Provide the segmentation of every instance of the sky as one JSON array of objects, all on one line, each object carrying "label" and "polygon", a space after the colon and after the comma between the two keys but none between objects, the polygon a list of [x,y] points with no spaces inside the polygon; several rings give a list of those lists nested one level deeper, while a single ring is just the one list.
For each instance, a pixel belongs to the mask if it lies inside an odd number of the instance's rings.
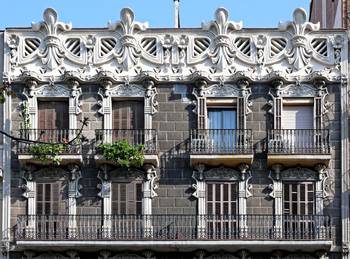
[{"label": "sky", "polygon": [[[54,8],[58,13],[60,21],[67,22],[72,22],[73,27],[79,28],[86,27],[106,27],[108,21],[117,21],[120,17],[120,10],[124,7],[129,7],[133,9],[135,13],[136,20],[142,22],[148,21],[150,27],[174,27],[174,15],[173,0],[0,0],[1,4],[0,27],[2,29],[10,27],[30,27],[32,22],[37,22],[42,20],[42,14],[45,8],[50,7]],[[251,27],[260,28],[269,27],[277,27],[279,21],[284,21],[291,20],[293,10],[298,7],[302,7],[309,13],[310,0],[180,0],[180,9],[181,27],[200,27],[202,22],[213,20],[215,10],[219,7],[225,7],[229,12],[229,19],[233,21],[243,21],[244,27]]]}]

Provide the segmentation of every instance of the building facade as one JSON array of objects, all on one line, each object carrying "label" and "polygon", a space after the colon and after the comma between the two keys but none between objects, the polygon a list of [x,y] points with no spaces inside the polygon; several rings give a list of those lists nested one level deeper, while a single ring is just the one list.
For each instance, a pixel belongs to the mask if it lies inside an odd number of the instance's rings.
[{"label": "building facade", "polygon": [[[147,23],[136,23],[132,9],[121,9],[120,20],[103,29],[74,29],[71,25],[59,21],[57,13],[51,8],[44,11],[43,21],[33,24],[31,28],[8,28],[3,33],[3,85],[12,91],[4,103],[4,130],[28,142],[4,140],[2,238],[4,258],[249,258],[348,258],[348,209],[348,132],[347,97],[348,45],[346,32],[342,30],[320,30],[320,25],[308,22],[304,9],[296,9],[290,22],[281,23],[277,29],[244,29],[242,23],[230,21],[225,8],[218,8],[213,21],[193,29],[149,29]],[[143,145],[144,165],[136,169],[122,169],[100,152],[99,144],[109,144],[124,139],[133,145]],[[32,152],[40,145],[29,140],[60,143],[59,164],[54,165],[50,156],[43,160]],[[63,144],[75,138],[81,128],[88,141],[74,141],[71,146]],[[87,127],[81,127],[83,117],[90,119]]]}]

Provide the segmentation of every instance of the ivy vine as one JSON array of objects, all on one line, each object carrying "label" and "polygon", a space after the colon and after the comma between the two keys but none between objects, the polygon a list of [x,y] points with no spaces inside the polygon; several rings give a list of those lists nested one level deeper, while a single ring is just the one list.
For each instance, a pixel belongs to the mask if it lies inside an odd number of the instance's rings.
[{"label": "ivy vine", "polygon": [[30,146],[28,150],[29,152],[34,158],[35,159],[47,164],[51,163],[55,165],[60,165],[62,159],[61,159],[59,155],[63,153],[63,152],[66,148],[66,144],[62,144],[41,143]]},{"label": "ivy vine", "polygon": [[113,143],[103,144],[98,145],[99,150],[105,159],[110,160],[115,162],[117,166],[128,169],[133,168],[138,168],[142,166],[144,162],[143,145],[138,145],[134,146],[129,144],[127,140],[121,140]]}]

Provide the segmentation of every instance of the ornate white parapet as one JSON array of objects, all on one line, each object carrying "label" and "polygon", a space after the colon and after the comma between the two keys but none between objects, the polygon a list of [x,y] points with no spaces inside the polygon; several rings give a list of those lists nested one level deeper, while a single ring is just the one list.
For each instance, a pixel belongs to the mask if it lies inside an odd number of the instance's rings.
[{"label": "ornate white parapet", "polygon": [[275,78],[280,78],[288,82],[310,82],[319,77],[331,82],[339,82],[342,76],[341,65],[347,57],[347,38],[344,31],[319,31],[319,25],[308,22],[305,10],[297,8],[294,12],[292,21],[281,23],[277,29],[243,29],[243,24],[230,21],[228,11],[220,7],[215,13],[215,19],[197,28],[187,30],[159,29],[155,30],[148,27],[147,23],[137,23],[131,9],[126,8],[121,10],[120,21],[108,25],[107,29],[96,29],[76,30],[69,24],[59,22],[57,13],[51,8],[44,11],[43,21],[33,25],[31,29],[11,28],[5,30],[5,48],[4,79],[8,82],[18,82],[27,79],[36,80],[39,84],[52,82],[56,83],[71,79],[81,82],[96,82],[103,78],[113,82],[134,83],[149,78],[156,82],[191,82],[199,78],[212,82],[235,82],[242,78],[255,82],[267,82]]}]

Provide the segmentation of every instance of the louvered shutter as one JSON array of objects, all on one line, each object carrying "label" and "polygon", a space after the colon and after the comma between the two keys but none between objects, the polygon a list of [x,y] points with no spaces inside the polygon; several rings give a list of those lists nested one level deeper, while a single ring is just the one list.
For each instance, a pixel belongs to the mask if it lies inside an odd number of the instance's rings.
[{"label": "louvered shutter", "polygon": [[68,102],[66,101],[39,101],[38,104],[38,113],[39,129],[69,129],[69,117]]},{"label": "louvered shutter", "polygon": [[245,112],[246,114],[245,106],[244,97],[240,97],[238,98],[237,99],[237,113],[238,118],[237,123],[238,124],[237,127],[239,129],[245,129]]},{"label": "louvered shutter", "polygon": [[113,128],[116,129],[140,129],[144,128],[144,107],[143,102],[139,101],[115,101],[112,106],[113,114],[112,112],[113,118]]},{"label": "louvered shutter", "polygon": [[322,101],[321,97],[315,97],[314,100],[314,107],[315,125],[315,129],[322,129]]},{"label": "louvered shutter", "polygon": [[206,127],[207,110],[206,103],[206,99],[203,97],[199,97],[198,100],[197,117],[198,115],[197,128],[200,129],[205,129]]},{"label": "louvered shutter", "polygon": [[128,183],[112,182],[112,214],[142,214],[142,183]]},{"label": "louvered shutter", "polygon": [[277,129],[281,129],[282,120],[281,116],[282,108],[282,98],[277,97],[277,98],[274,99],[274,128]]}]

